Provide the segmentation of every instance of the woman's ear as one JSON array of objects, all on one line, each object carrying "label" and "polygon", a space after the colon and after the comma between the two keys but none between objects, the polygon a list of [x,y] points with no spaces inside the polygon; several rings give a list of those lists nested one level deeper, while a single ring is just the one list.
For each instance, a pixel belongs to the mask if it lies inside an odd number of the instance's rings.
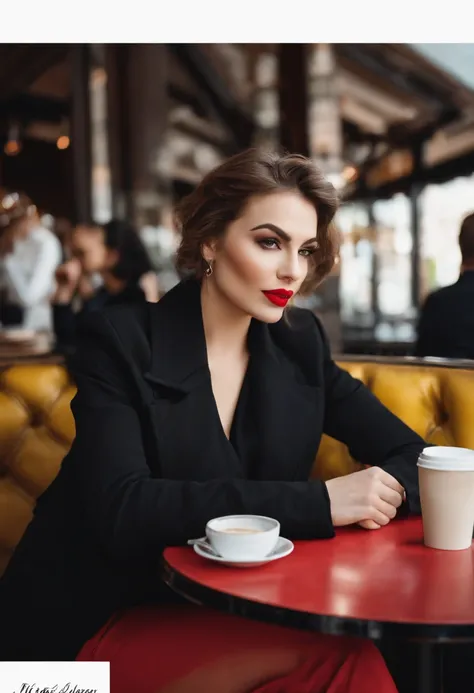
[{"label": "woman's ear", "polygon": [[215,259],[217,241],[214,238],[214,240],[201,244],[201,254],[204,260],[209,263],[210,262],[212,263]]}]

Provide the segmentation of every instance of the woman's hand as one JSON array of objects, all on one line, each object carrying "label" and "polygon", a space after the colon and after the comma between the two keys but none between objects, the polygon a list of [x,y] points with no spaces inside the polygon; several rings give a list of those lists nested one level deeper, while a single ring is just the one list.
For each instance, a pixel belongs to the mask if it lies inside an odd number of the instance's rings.
[{"label": "woman's hand", "polygon": [[372,520],[364,520],[356,524],[358,524],[361,527],[368,530],[378,529],[382,526]]},{"label": "woman's hand", "polygon": [[326,484],[331,504],[331,514],[334,527],[359,523],[365,529],[376,529],[387,524],[396,516],[397,510],[403,502],[404,490],[396,479],[379,467],[373,467],[355,473],[329,480]]},{"label": "woman's hand", "polygon": [[160,296],[160,292],[158,280],[156,273],[153,270],[144,274],[140,279],[139,283],[140,287],[144,293],[145,297],[148,302],[157,302]]},{"label": "woman's hand", "polygon": [[84,274],[82,274],[79,279],[77,286],[77,293],[83,300],[87,300],[91,298],[96,292],[91,276]]},{"label": "woman's hand", "polygon": [[81,266],[78,260],[74,259],[71,259],[58,267],[55,274],[55,278],[57,283],[57,288],[53,298],[53,303],[69,303],[72,299],[77,288],[82,272]]}]

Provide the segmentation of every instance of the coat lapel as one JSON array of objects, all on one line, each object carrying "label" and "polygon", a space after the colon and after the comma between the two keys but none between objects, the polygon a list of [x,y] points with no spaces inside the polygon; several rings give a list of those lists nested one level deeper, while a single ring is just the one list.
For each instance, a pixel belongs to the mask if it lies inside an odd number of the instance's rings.
[{"label": "coat lapel", "polygon": [[144,375],[148,381],[167,389],[186,394],[209,377],[208,364],[201,309],[199,283],[192,279],[181,283],[168,293],[157,303],[150,304],[150,326],[151,358],[150,370]]},{"label": "coat lapel", "polygon": [[225,437],[219,418],[212,390],[202,318],[200,298],[200,284],[193,279],[181,283],[156,304],[150,304],[150,337],[152,354],[150,369],[144,376],[151,389],[151,402],[149,406],[157,465],[157,472],[165,478],[201,481],[217,478],[235,478],[242,474],[235,452]]},{"label": "coat lapel", "polygon": [[[156,304],[149,304],[150,318],[151,366],[144,376],[150,390],[149,415],[151,419],[151,432],[156,452],[151,471],[166,478],[200,481],[218,478],[242,478],[244,468],[222,430],[212,390],[202,319],[199,282],[188,280],[178,285]],[[257,422],[258,453],[252,477],[258,479],[286,480],[307,478],[316,453],[322,431],[323,403],[322,389],[303,373],[280,337],[282,333],[292,344],[291,328],[281,324],[271,326],[252,320],[248,340],[251,359],[252,408]]]},{"label": "coat lapel", "polygon": [[[267,325],[253,321],[249,337],[251,348],[253,389],[255,400],[254,404],[258,423],[259,453],[255,478],[273,480],[288,480],[307,479],[318,448],[322,430],[323,408],[323,391],[317,384],[310,383],[291,356],[279,346],[272,328]],[[291,329],[279,324],[278,330]]]}]

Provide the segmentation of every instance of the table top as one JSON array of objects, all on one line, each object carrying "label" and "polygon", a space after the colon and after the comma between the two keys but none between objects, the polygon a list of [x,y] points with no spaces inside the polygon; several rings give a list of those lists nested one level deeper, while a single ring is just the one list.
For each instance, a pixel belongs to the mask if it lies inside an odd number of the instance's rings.
[{"label": "table top", "polygon": [[64,359],[52,351],[52,336],[44,333],[38,333],[31,339],[27,341],[18,341],[10,340],[4,336],[0,329],[0,366],[5,367],[16,364],[39,363],[61,363]]},{"label": "table top", "polygon": [[394,520],[381,530],[369,531],[354,527],[338,529],[335,539],[295,542],[295,551],[287,557],[260,567],[248,569],[229,568],[201,558],[189,547],[171,547],[164,551],[164,580],[173,589],[192,601],[246,617],[327,633],[360,635],[372,638],[389,636],[431,639],[437,641],[474,638],[474,548],[463,551],[440,551],[424,547],[421,517]]}]

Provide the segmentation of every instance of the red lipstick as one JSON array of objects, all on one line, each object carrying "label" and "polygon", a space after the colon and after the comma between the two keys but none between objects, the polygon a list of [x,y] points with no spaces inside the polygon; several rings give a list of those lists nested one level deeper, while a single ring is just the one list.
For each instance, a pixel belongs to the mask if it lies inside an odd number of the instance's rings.
[{"label": "red lipstick", "polygon": [[276,289],[274,290],[265,291],[261,292],[267,297],[267,299],[271,302],[279,307],[285,307],[290,298],[292,297],[294,292],[289,290],[281,289]]}]

